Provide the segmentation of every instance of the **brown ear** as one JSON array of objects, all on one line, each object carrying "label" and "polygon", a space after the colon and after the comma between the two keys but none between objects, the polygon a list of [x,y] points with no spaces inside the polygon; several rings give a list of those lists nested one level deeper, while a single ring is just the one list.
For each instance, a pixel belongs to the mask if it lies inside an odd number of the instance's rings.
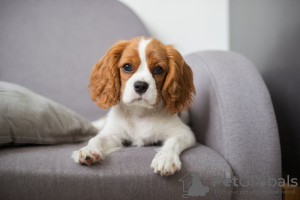
[{"label": "brown ear", "polygon": [[193,97],[195,93],[195,90],[193,82],[193,74],[191,69],[186,63],[183,58],[178,51],[174,49],[172,45],[166,45],[166,49],[168,61],[169,70],[164,83],[162,91],[162,96],[164,103],[165,110],[171,112],[169,113],[174,114],[183,110],[187,110],[189,105],[191,105],[193,101]]},{"label": "brown ear", "polygon": [[117,104],[120,100],[120,75],[118,67],[118,63],[123,51],[128,43],[127,41],[121,41],[112,46],[108,51],[97,63],[93,68],[91,73],[90,80],[89,88],[92,100],[96,102],[99,107],[105,109]]}]

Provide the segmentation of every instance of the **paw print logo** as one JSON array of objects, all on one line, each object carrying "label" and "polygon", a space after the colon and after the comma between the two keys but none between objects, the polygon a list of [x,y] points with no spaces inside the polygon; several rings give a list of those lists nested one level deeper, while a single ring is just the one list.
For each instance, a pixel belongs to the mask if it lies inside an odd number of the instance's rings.
[{"label": "paw print logo", "polygon": [[[183,184],[183,192],[187,192],[186,193],[185,195],[184,193],[182,197],[186,198],[190,197],[201,196],[205,196],[208,191],[209,193],[209,187],[204,185],[203,184],[200,180],[199,174],[194,172],[190,174],[192,178],[191,182],[189,182],[187,176],[188,174],[183,177],[178,181],[181,181]],[[190,188],[187,190],[184,188],[186,187]]]}]

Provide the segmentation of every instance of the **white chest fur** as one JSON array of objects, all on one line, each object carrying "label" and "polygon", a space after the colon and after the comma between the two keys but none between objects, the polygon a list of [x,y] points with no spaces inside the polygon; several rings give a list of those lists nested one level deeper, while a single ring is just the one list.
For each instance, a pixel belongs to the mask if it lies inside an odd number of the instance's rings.
[{"label": "white chest fur", "polygon": [[131,109],[132,108],[125,108],[121,106],[116,106],[110,111],[109,116],[109,120],[106,125],[111,131],[113,128],[117,135],[123,135],[131,140],[133,145],[142,146],[158,142],[164,140],[167,134],[166,130],[170,131],[170,129],[176,129],[176,126],[182,124],[180,120],[177,115],[171,115],[167,113],[160,109],[154,110],[144,109],[146,108],[140,109],[135,107]]}]

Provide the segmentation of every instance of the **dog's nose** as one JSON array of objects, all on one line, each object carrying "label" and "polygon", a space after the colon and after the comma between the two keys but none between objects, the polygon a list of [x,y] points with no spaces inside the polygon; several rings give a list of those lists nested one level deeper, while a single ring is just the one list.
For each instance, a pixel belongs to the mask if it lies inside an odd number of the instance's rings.
[{"label": "dog's nose", "polygon": [[137,93],[141,95],[142,94],[146,92],[148,88],[149,85],[147,84],[149,83],[138,81],[134,83],[134,88]]}]

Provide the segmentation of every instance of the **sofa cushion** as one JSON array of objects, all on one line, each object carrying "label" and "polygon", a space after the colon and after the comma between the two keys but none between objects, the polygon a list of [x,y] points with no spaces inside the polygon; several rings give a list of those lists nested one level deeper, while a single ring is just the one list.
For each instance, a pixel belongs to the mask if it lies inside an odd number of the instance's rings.
[{"label": "sofa cushion", "polygon": [[88,2],[80,0],[51,0],[47,1],[33,0],[1,0],[0,3],[0,80],[10,82],[16,83],[30,89],[67,107],[89,120],[96,120],[108,111],[100,109],[91,99],[87,89],[92,68],[113,44],[120,40],[124,40],[131,39],[138,36],[150,36],[139,18],[125,5],[119,1],[103,0],[89,0]]},{"label": "sofa cushion", "polygon": [[155,155],[155,151],[156,147],[151,146],[147,147],[127,147],[119,150],[108,155],[106,159],[102,162],[91,166],[81,165],[74,162],[71,158],[72,152],[86,145],[86,143],[80,144],[66,144],[51,146],[45,146],[7,147],[1,149],[0,154],[0,192],[3,199],[28,199],[32,200],[39,199],[120,199],[126,200],[137,199],[153,199],[157,200],[164,199],[183,199],[183,195],[187,195],[191,182],[191,176],[192,172],[197,173],[203,185],[210,189],[201,199],[220,199],[220,193],[223,199],[230,199],[232,187],[226,187],[222,184],[212,185],[213,177],[217,176],[230,178],[232,174],[230,166],[227,163],[220,155],[213,150],[203,145],[199,144],[195,147],[184,151],[181,156],[182,165],[182,169],[173,176],[166,177],[162,177],[154,173],[150,166],[152,160]]},{"label": "sofa cushion", "polygon": [[92,125],[92,124],[77,114],[61,105],[35,93],[23,87],[10,83],[0,81],[0,145],[11,143],[24,144],[53,144],[71,142],[78,142],[87,140],[96,134],[97,134],[97,130]]}]

